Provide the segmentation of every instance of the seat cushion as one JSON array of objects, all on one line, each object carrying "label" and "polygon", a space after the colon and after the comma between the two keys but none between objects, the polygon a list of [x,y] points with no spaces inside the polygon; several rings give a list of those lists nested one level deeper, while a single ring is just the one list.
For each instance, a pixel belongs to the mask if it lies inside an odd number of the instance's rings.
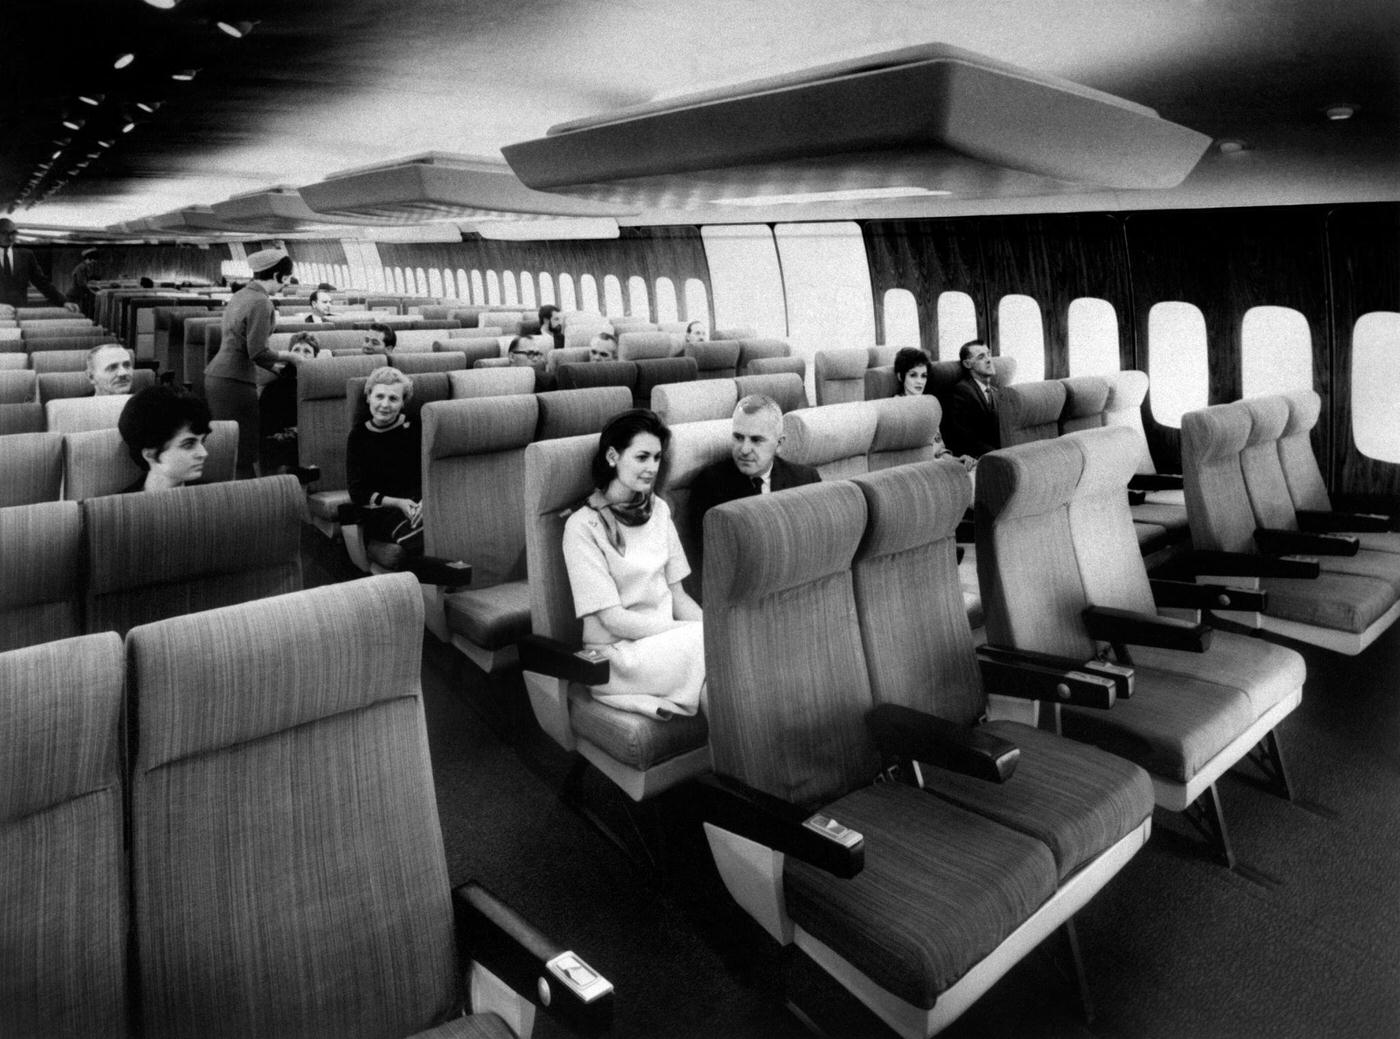
[{"label": "seat cushion", "polygon": [[461,635],[472,644],[492,651],[516,644],[531,631],[529,588],[526,581],[513,581],[482,589],[465,589],[444,597],[447,626],[452,633]]},{"label": "seat cushion", "polygon": [[1187,782],[1254,721],[1254,710],[1245,694],[1227,685],[1139,666],[1135,667],[1135,691],[1132,699],[1120,700],[1109,710],[1062,708],[1062,730],[1065,736],[1087,742],[1139,764],[1151,773],[1181,784]]},{"label": "seat cushion", "polygon": [[1170,543],[1170,538],[1166,529],[1160,525],[1146,522],[1134,522],[1133,527],[1141,555],[1147,555],[1165,546]]},{"label": "seat cushion", "polygon": [[1391,552],[1359,550],[1355,556],[1347,557],[1337,557],[1323,556],[1317,557],[1323,572],[1369,577],[1385,581],[1400,594],[1400,554]]},{"label": "seat cushion", "polygon": [[1189,529],[1187,512],[1184,506],[1161,504],[1156,504],[1148,501],[1138,505],[1131,506],[1131,514],[1135,522],[1155,524],[1172,531]]},{"label": "seat cushion", "polygon": [[1306,677],[1306,663],[1296,651],[1256,638],[1216,629],[1209,652],[1202,654],[1179,652],[1148,647],[1132,647],[1132,654],[1135,664],[1161,672],[1189,676],[1230,686],[1243,692],[1249,700],[1255,717],[1259,717],[1302,685]]},{"label": "seat cushion", "polygon": [[1268,594],[1266,616],[1354,634],[1362,633],[1378,620],[1396,601],[1395,589],[1387,582],[1379,578],[1324,572],[1316,579],[1264,579],[1261,584]]},{"label": "seat cushion", "polygon": [[702,711],[692,717],[676,716],[664,722],[644,715],[607,706],[593,700],[586,687],[575,685],[570,688],[570,714],[572,728],[576,736],[593,744],[621,763],[640,770],[644,770],[683,753],[705,746],[709,738],[708,724]]},{"label": "seat cushion", "polygon": [[939,996],[997,947],[1053,894],[1058,883],[1054,857],[1043,843],[905,784],[885,783],[857,790],[822,809],[824,813],[865,836],[865,869],[853,879],[842,879],[790,857],[785,864],[785,896],[788,913],[796,924],[856,966],[876,984],[916,1007],[931,1008]]},{"label": "seat cushion", "polygon": [[349,503],[350,499],[348,490],[316,492],[307,495],[308,507],[312,516],[333,522],[338,522],[340,505]]},{"label": "seat cushion", "polygon": [[434,1028],[414,1034],[410,1039],[516,1039],[515,1034],[500,1017],[494,1014],[471,1014],[455,1018]]},{"label": "seat cushion", "polygon": [[1011,741],[1020,749],[1020,757],[1012,777],[1002,784],[991,783],[937,767],[923,769],[924,788],[953,803],[1045,843],[1054,856],[1062,880],[1136,828],[1151,814],[1154,802],[1152,783],[1143,769],[1111,753],[1015,722],[994,720],[978,730]]},{"label": "seat cushion", "polygon": [[1351,536],[1358,538],[1362,551],[1396,553],[1400,553],[1400,533],[1394,532],[1349,532]]}]

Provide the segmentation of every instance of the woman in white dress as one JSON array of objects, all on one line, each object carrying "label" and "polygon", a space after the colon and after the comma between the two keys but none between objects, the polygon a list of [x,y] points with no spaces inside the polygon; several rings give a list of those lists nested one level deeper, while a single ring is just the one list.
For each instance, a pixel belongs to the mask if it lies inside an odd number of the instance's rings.
[{"label": "woman in white dress", "polygon": [[665,720],[675,715],[693,716],[703,705],[704,667],[701,609],[680,585],[690,571],[666,503],[657,493],[663,480],[670,431],[653,412],[636,408],[616,415],[602,431],[592,465],[594,489],[587,502],[568,517],[563,534],[563,549],[577,616],[582,619],[584,646],[610,661],[610,681],[591,690],[595,698],[608,705]]}]

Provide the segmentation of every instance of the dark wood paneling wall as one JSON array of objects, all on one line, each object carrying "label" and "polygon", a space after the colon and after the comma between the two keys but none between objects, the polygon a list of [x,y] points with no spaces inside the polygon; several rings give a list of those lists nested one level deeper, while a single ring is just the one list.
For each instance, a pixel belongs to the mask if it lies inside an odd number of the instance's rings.
[{"label": "dark wood paneling wall", "polygon": [[917,306],[921,339],[927,351],[934,356],[938,343],[937,300],[940,293],[947,291],[967,292],[978,304],[978,335],[986,335],[986,310],[979,300],[984,279],[979,231],[971,220],[931,220],[874,221],[866,223],[863,228],[876,311],[876,337],[878,342],[885,342],[884,293],[893,288],[906,289],[913,294]]},{"label": "dark wood paneling wall", "polygon": [[[379,244],[378,249],[383,265],[479,270],[547,272],[556,279],[561,272],[572,275],[576,285],[583,274],[591,274],[598,283],[600,296],[605,275],[618,276],[625,289],[629,276],[641,276],[647,283],[651,321],[656,319],[655,280],[665,276],[673,282],[682,314],[684,310],[684,282],[689,278],[700,278],[709,294],[710,276],[698,227],[691,226],[676,227],[624,228],[619,239],[536,242],[502,242],[472,238],[461,243],[433,244]],[[713,300],[708,314],[699,316],[713,328]]]},{"label": "dark wood paneling wall", "polygon": [[[152,245],[148,246],[101,246],[97,257],[99,277],[105,279],[137,279],[148,276],[157,284],[172,282],[217,283],[221,275],[221,264],[230,258],[228,247],[221,245],[200,246],[192,245]],[[57,288],[66,292],[71,283],[71,272],[81,259],[82,247],[33,246],[33,251]]]}]

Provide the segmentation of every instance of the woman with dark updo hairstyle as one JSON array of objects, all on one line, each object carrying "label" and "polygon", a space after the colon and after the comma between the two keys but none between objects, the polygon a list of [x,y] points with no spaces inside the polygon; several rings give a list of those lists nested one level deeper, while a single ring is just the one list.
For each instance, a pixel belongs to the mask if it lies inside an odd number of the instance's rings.
[{"label": "woman with dark updo hairstyle", "polygon": [[[896,385],[894,396],[918,396],[928,393],[928,380],[932,362],[927,353],[917,348],[907,347],[899,350],[895,355],[894,366]],[[955,458],[969,473],[976,467],[976,459],[970,456],[955,456],[946,447],[940,432],[935,434],[936,458]]]},{"label": "woman with dark updo hairstyle", "polygon": [[186,392],[164,385],[156,385],[133,395],[124,407],[118,420],[118,430],[134,462],[143,472],[139,480],[126,488],[123,493],[174,489],[200,479],[208,452],[204,443],[211,429],[210,411],[204,401]]},{"label": "woman with dark updo hairstyle", "polygon": [[635,409],[615,415],[600,435],[591,470],[594,492],[565,522],[563,549],[577,616],[582,619],[584,647],[610,662],[610,682],[591,691],[600,702],[660,719],[695,714],[703,704],[704,670],[702,612],[680,583],[690,571],[666,502],[659,496],[671,432],[651,410]]}]

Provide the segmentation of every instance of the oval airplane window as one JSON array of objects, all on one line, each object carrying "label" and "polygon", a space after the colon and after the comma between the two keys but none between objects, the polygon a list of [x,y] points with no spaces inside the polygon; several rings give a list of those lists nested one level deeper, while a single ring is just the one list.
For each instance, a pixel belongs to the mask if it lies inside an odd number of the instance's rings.
[{"label": "oval airplane window", "polygon": [[969,294],[959,291],[944,291],[938,297],[936,314],[937,332],[937,345],[936,360],[957,360],[960,347],[967,342],[978,338],[976,309],[973,299]]},{"label": "oval airplane window", "polygon": [[702,321],[708,325],[710,317],[709,311],[708,294],[705,284],[702,280],[695,278],[688,278],[684,284],[684,295],[685,309],[684,318],[687,322],[696,321]]},{"label": "oval airplane window", "polygon": [[579,280],[580,309],[594,313],[600,313],[596,281],[591,274],[583,274]]},{"label": "oval airplane window", "polygon": [[[396,267],[393,270],[394,291],[400,294],[406,293],[404,268]],[[411,272],[409,276],[411,279]]]},{"label": "oval airplane window", "polygon": [[393,269],[386,265],[383,269],[384,277],[383,281],[384,285],[384,291],[393,291]]},{"label": "oval airplane window", "polygon": [[1017,365],[1016,382],[1042,381],[1045,377],[1045,358],[1043,321],[1039,305],[1032,297],[1020,294],[1009,294],[1001,299],[998,306],[997,354],[1015,358]]},{"label": "oval airplane window", "polygon": [[910,346],[922,348],[919,326],[917,303],[913,294],[908,289],[888,289],[883,296],[884,334],[883,344],[895,346]]},{"label": "oval airplane window", "polygon": [[1067,332],[1068,366],[1070,376],[1111,374],[1120,370],[1119,329],[1115,308],[1107,300],[1093,297],[1082,297],[1071,301],[1068,309]]},{"label": "oval airplane window", "polygon": [[539,301],[541,305],[552,305],[556,304],[553,280],[550,274],[546,272],[540,272],[538,276],[539,284]]},{"label": "oval airplane window", "polygon": [[1390,463],[1400,462],[1400,397],[1394,389],[1400,382],[1400,312],[1371,312],[1359,318],[1353,328],[1351,392],[1353,438],[1357,449],[1369,458]]},{"label": "oval airplane window", "polygon": [[605,275],[603,288],[605,312],[610,316],[622,316],[626,314],[624,305],[620,280],[614,275]]},{"label": "oval airplane window", "polygon": [[562,273],[559,276],[559,305],[562,310],[573,311],[578,309],[573,278],[570,274]]},{"label": "oval airplane window", "polygon": [[629,311],[631,315],[650,321],[650,306],[647,287],[645,280],[639,276],[629,276],[627,287],[627,292]]},{"label": "oval airplane window", "polygon": [[441,299],[443,295],[443,284],[441,272],[437,269],[429,269],[428,273],[429,293],[435,298]]},{"label": "oval airplane window", "polygon": [[415,281],[416,287],[414,291],[420,295],[424,295],[428,294],[428,280],[426,270],[420,267],[415,270]]},{"label": "oval airplane window", "polygon": [[515,275],[513,271],[506,271],[502,273],[503,299],[505,305],[514,305],[518,306],[520,301],[518,296]]},{"label": "oval airplane window", "polygon": [[348,265],[340,264],[337,267],[338,278],[333,283],[343,288],[349,285],[351,281]]},{"label": "oval airplane window", "polygon": [[460,268],[455,271],[456,277],[456,293],[458,301],[467,302],[471,300],[469,279],[465,270]]},{"label": "oval airplane window", "polygon": [[493,270],[486,270],[486,294],[488,305],[501,305],[501,298],[500,281],[497,273]]},{"label": "oval airplane window", "polygon": [[530,272],[522,271],[519,274],[520,300],[521,306],[536,309],[538,305],[533,277]]},{"label": "oval airplane window", "polygon": [[1312,345],[1308,320],[1299,312],[1291,308],[1272,306],[1259,306],[1248,309],[1241,321],[1241,365],[1242,397],[1284,393],[1313,388]]},{"label": "oval airplane window", "polygon": [[676,294],[672,279],[663,276],[656,279],[655,290],[657,317],[657,322],[676,322],[680,321]]},{"label": "oval airplane window", "polygon": [[474,304],[480,305],[484,303],[486,299],[483,277],[480,270],[473,269],[470,274],[471,292],[471,298]]},{"label": "oval airplane window", "polygon": [[1202,312],[1194,305],[1178,301],[1156,303],[1150,310],[1148,318],[1148,353],[1149,397],[1152,416],[1160,425],[1179,429],[1183,413],[1206,407],[1208,403],[1208,368],[1206,327]]},{"label": "oval airplane window", "polygon": [[405,267],[403,270],[403,292],[407,294],[413,294],[417,292],[413,268]]}]

